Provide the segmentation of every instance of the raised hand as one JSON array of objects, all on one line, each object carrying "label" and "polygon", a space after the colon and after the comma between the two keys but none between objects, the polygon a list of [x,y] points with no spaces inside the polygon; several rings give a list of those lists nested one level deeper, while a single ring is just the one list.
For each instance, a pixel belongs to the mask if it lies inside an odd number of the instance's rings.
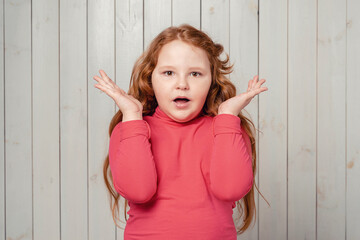
[{"label": "raised hand", "polygon": [[266,87],[261,87],[261,85],[267,80],[263,79],[262,78],[259,82],[258,79],[258,75],[255,75],[253,79],[251,79],[248,83],[248,87],[247,91],[229,99],[225,101],[220,104],[218,110],[218,114],[224,113],[231,114],[238,116],[238,115],[243,108],[246,107],[255,96],[264,91],[266,91],[269,89]]},{"label": "raised hand", "polygon": [[143,107],[141,103],[137,99],[130,95],[129,95],[123,90],[116,85],[107,75],[103,70],[99,70],[101,77],[96,75],[92,78],[99,83],[93,86],[97,88],[104,92],[113,99],[123,114],[123,122],[124,120],[124,116],[127,116],[126,120],[138,119],[142,119],[142,113]]}]

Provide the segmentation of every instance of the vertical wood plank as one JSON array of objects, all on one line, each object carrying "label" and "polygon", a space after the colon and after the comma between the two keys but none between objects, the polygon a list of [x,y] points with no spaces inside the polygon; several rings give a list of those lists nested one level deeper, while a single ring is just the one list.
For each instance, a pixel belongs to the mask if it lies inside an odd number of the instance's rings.
[{"label": "vertical wood plank", "polygon": [[32,91],[31,54],[31,1],[24,1],[20,4],[15,4],[11,1],[5,1],[4,12],[4,19],[6,25],[4,30],[5,38],[5,69],[5,160],[5,183],[6,195],[5,199],[6,209],[6,239],[32,239],[33,235],[32,208],[33,201],[32,156]]},{"label": "vertical wood plank", "polygon": [[[242,1],[230,0],[230,41],[229,48],[230,62],[234,64],[234,71],[229,76],[231,80],[237,88],[237,94],[247,91],[248,81],[258,74],[258,4],[257,0],[250,0]],[[259,195],[255,188],[254,194],[256,209],[256,220],[255,216],[249,228],[242,234],[238,236],[238,239],[254,240],[258,238],[258,199]],[[258,97],[255,97],[244,109],[242,113],[252,120],[257,130],[258,128]],[[233,208],[235,224],[237,229],[242,225],[243,216],[240,220],[236,220],[239,216],[237,208]],[[254,132],[257,145],[257,162],[259,161],[258,154],[258,132]],[[258,186],[258,163],[257,166],[255,180]]]},{"label": "vertical wood plank", "polygon": [[202,1],[201,18],[201,29],[205,32],[211,37],[213,41],[222,44],[224,47],[224,51],[221,55],[221,59],[225,59],[225,53],[229,54],[229,34],[230,36],[229,30],[230,26],[229,19],[229,6],[230,0],[209,0],[205,1]]},{"label": "vertical wood plank", "polygon": [[260,1],[259,9],[260,13],[259,18],[259,79],[266,78],[269,89],[268,93],[259,96],[259,129],[262,131],[259,135],[259,187],[261,192],[269,202],[270,206],[260,197],[259,202],[259,239],[276,239],[278,240],[287,239],[287,0]]},{"label": "vertical wood plank", "polygon": [[360,88],[360,74],[359,70],[360,54],[360,15],[357,13],[360,8],[360,1],[352,0],[347,0],[347,39],[346,43],[347,47],[346,70],[346,87],[345,91],[346,111],[346,155],[347,167],[346,172],[347,178],[346,187],[346,239],[360,239],[360,230],[359,226],[360,220],[360,194],[358,190],[360,181],[360,128],[358,121],[360,118],[360,107],[359,109],[360,96],[358,91]]},{"label": "vertical wood plank", "polygon": [[288,38],[288,124],[288,239],[316,239],[316,82],[317,58],[316,54],[317,40],[316,26],[317,22],[317,8],[316,1],[309,0],[305,1],[289,1]]},{"label": "vertical wood plank", "polygon": [[[116,82],[118,86],[127,92],[129,88],[131,74],[134,64],[138,57],[142,54],[144,41],[143,38],[144,31],[143,30],[144,26],[143,19],[143,0],[122,0],[120,1],[116,1]],[[115,109],[118,109],[117,105]]]},{"label": "vertical wood plank", "polygon": [[5,231],[5,226],[6,222],[5,215],[5,197],[6,199],[5,190],[5,132],[5,127],[4,129],[5,121],[5,104],[4,100],[5,96],[4,82],[5,84],[4,73],[4,29],[5,25],[4,20],[4,0],[1,0],[0,3],[1,6],[0,11],[0,57],[1,55],[0,62],[0,197],[0,240],[6,240]]},{"label": "vertical wood plank", "polygon": [[184,23],[190,24],[191,25],[196,28],[200,29],[201,20],[200,15],[200,10],[201,0],[172,0],[172,25],[174,26],[178,26]]},{"label": "vertical wood plank", "polygon": [[[120,88],[128,93],[132,69],[137,58],[142,54],[143,46],[143,0],[122,0],[120,1],[116,1],[116,32],[115,47],[116,51],[115,62],[115,78],[113,79]],[[126,226],[124,215],[124,208],[125,200],[122,196],[119,201],[120,210],[119,213],[120,222],[117,223],[121,226],[117,230],[116,239],[124,239],[124,230]],[[126,211],[127,219],[129,219],[127,212],[129,210],[129,206],[127,206]],[[120,110],[116,104],[115,104],[116,111]]]},{"label": "vertical wood plank", "polygon": [[114,101],[105,93],[93,86],[98,83],[92,78],[96,75],[101,76],[98,70],[103,69],[114,82],[115,60],[115,9],[115,5],[122,1],[96,1],[92,0],[88,2],[88,31],[87,36],[88,46],[87,50],[88,76],[87,80],[88,90],[88,154],[89,168],[88,173],[89,197],[88,201],[89,205],[88,211],[89,235],[89,240],[107,239],[111,240],[115,240],[116,234],[115,226],[112,217],[108,192],[104,182],[102,169],[108,149],[108,130],[111,119],[114,114]]},{"label": "vertical wood plank", "polygon": [[172,17],[171,13],[172,5],[172,0],[145,0],[144,3],[144,50],[148,48],[149,43],[162,31],[166,28],[172,25]]},{"label": "vertical wood plank", "polygon": [[32,10],[32,48],[33,104],[33,187],[34,239],[60,239],[60,216],[59,151],[59,51],[58,14],[59,10],[58,5],[58,1],[46,1],[33,1]]},{"label": "vertical wood plank", "polygon": [[345,68],[346,60],[346,1],[327,1],[319,0],[318,3],[318,104],[318,153],[317,198],[317,239],[345,239],[345,173],[346,169],[345,148],[345,90],[346,72]]},{"label": "vertical wood plank", "polygon": [[87,137],[88,126],[87,119],[88,115],[87,108],[87,88],[88,84],[87,67],[87,0],[77,1],[64,0],[60,2],[60,108],[60,159],[61,163],[60,167],[61,195],[61,239],[88,239],[88,154]]}]

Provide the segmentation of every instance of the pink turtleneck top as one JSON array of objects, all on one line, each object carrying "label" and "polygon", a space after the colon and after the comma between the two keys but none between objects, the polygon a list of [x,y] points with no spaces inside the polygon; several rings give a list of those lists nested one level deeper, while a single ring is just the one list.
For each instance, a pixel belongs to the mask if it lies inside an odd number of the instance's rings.
[{"label": "pink turtleneck top", "polygon": [[249,137],[240,125],[241,119],[237,116],[230,114],[220,114],[213,117],[200,115],[185,123],[177,122],[169,117],[158,106],[152,116],[144,116],[142,120],[134,120],[118,123],[111,134],[109,146],[109,161],[115,190],[122,196],[127,199],[130,207],[124,233],[124,240],[178,240],[190,239],[223,240],[235,240],[237,235],[232,216],[236,201],[244,197],[251,189],[253,182],[251,147]]}]

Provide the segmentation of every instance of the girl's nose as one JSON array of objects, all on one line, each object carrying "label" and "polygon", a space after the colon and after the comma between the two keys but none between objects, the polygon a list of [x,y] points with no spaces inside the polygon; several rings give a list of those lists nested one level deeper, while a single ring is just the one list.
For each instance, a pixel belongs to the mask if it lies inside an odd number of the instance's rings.
[{"label": "girl's nose", "polygon": [[189,88],[188,79],[187,81],[187,76],[179,76],[177,80],[177,88],[183,89],[187,89]]}]

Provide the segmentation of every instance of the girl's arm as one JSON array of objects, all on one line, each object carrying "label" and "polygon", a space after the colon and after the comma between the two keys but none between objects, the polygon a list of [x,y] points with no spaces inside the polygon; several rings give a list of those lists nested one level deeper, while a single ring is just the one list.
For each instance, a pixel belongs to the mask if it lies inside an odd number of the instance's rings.
[{"label": "girl's arm", "polygon": [[237,116],[230,114],[218,114],[213,119],[213,125],[214,147],[210,165],[210,175],[211,189],[214,195],[219,199],[226,201],[236,201],[242,198],[251,190],[253,182],[252,161],[252,154],[250,141],[249,137],[246,133],[240,126],[241,119]]},{"label": "girl's arm", "polygon": [[132,121],[119,122],[114,128],[110,138],[109,149],[109,163],[112,174],[114,187],[119,194],[128,200],[137,203],[144,203],[150,200],[157,190],[157,175],[155,163],[153,157],[149,140],[151,136],[151,131],[148,123],[144,120],[130,120]]}]

